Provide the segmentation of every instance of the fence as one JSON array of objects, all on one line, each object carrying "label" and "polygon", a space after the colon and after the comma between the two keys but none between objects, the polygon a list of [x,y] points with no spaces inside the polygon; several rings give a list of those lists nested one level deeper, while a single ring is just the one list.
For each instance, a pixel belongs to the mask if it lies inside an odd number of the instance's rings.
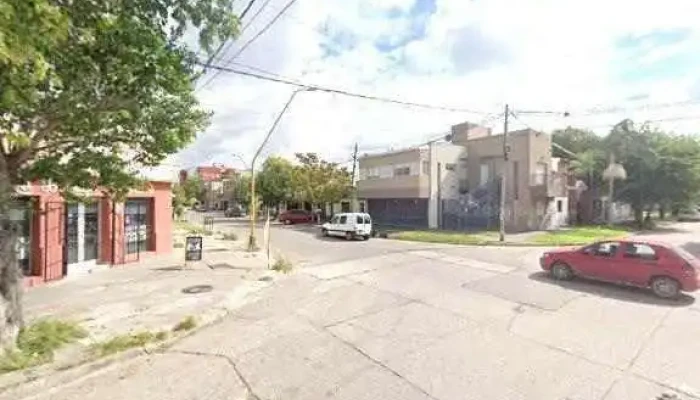
[{"label": "fence", "polygon": [[443,199],[440,204],[441,208],[440,213],[440,225],[441,229],[454,230],[469,230],[490,229],[498,226],[499,214],[499,202],[500,188],[498,184],[498,180],[493,180],[455,199]]}]

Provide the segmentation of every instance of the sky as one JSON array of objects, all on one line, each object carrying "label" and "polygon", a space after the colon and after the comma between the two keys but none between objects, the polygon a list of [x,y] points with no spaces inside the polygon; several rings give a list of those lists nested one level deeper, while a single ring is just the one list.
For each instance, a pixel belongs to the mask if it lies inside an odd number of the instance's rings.
[{"label": "sky", "polygon": [[[282,9],[290,0],[257,0],[242,24],[248,27],[213,63],[247,71],[263,70],[308,84],[386,98],[474,111],[451,112],[392,104],[317,91],[298,93],[262,152],[262,158],[273,155],[291,158],[295,152],[315,152],[327,160],[346,164],[351,159],[353,146],[358,143],[360,155],[416,145],[448,133],[451,125],[466,121],[479,123],[502,132],[504,105],[509,104],[518,117],[511,121],[511,129],[531,128],[548,132],[568,125],[591,129],[602,135],[624,117],[641,122],[650,120],[661,128],[680,133],[700,133],[700,23],[700,3],[696,0],[637,1],[617,0],[298,0],[262,35],[233,60],[232,56]],[[203,107],[213,112],[212,124],[190,145],[169,161],[184,167],[221,163],[245,169],[295,87],[224,72],[211,79],[217,71],[211,69],[199,82],[196,94]],[[234,8],[241,11],[248,0],[234,0]]]}]

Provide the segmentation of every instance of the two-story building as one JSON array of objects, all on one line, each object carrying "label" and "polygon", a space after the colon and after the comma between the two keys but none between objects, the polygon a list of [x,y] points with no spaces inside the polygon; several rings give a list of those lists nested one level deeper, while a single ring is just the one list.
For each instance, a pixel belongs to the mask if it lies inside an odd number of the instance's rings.
[{"label": "two-story building", "polygon": [[365,199],[368,211],[378,223],[384,225],[422,227],[438,227],[439,200],[458,197],[466,176],[465,147],[444,143],[434,142],[427,145],[401,150],[363,156],[359,160],[360,177],[358,183],[359,197]]},{"label": "two-story building", "polygon": [[504,172],[506,177],[505,200],[505,211],[506,228],[510,231],[520,231],[555,228],[566,223],[568,218],[568,190],[566,168],[558,159],[551,157],[551,139],[549,135],[529,129],[509,133],[507,138],[508,162],[504,161],[503,135],[493,135],[491,129],[467,122],[452,127],[448,142],[433,142],[423,146],[360,157],[360,179],[358,183],[359,197],[366,199],[368,211],[380,225],[405,226],[461,230],[497,228],[500,210],[500,180]]}]

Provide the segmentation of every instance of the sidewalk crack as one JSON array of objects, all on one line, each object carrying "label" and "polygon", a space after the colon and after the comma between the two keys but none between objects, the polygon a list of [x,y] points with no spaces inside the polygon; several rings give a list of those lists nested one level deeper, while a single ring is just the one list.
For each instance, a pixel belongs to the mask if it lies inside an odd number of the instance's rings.
[{"label": "sidewalk crack", "polygon": [[238,367],[234,361],[228,356],[221,354],[217,354],[194,351],[182,350],[167,350],[166,353],[172,353],[189,355],[196,356],[207,357],[220,358],[226,360],[233,370],[246,389],[249,395],[249,400],[261,400],[259,396],[253,391],[252,387],[240,371]]}]

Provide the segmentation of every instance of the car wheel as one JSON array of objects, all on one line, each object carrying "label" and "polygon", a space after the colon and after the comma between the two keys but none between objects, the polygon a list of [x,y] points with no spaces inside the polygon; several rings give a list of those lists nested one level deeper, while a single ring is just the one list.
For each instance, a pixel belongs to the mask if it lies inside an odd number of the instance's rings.
[{"label": "car wheel", "polygon": [[651,285],[652,290],[655,295],[659,297],[669,299],[674,298],[678,296],[680,291],[680,287],[679,283],[675,280],[671,278],[667,277],[657,277],[652,280]]},{"label": "car wheel", "polygon": [[570,266],[565,263],[561,262],[555,262],[550,269],[550,273],[553,278],[557,280],[570,280],[574,278],[574,274]]},{"label": "car wheel", "polygon": [[287,219],[286,219],[282,221],[284,225],[290,225],[291,223],[291,221]]},{"label": "car wheel", "polygon": [[354,238],[354,234],[351,232],[346,232],[345,237],[346,240],[353,240]]},{"label": "car wheel", "polygon": [[363,240],[367,241],[368,240],[370,239],[370,235],[365,235],[364,237],[363,235]]},{"label": "car wheel", "polygon": [[322,229],[322,234],[324,237],[328,237],[329,236],[328,231],[327,229]]}]

